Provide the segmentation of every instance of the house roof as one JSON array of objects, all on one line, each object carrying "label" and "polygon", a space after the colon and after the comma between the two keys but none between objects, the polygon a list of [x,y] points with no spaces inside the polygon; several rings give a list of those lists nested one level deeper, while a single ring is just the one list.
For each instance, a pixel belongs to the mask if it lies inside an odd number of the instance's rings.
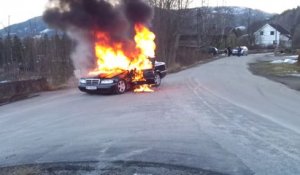
[{"label": "house roof", "polygon": [[284,28],[280,25],[276,24],[268,24],[270,25],[282,34],[285,35],[290,35],[290,32]]},{"label": "house roof", "polygon": [[290,32],[280,25],[279,24],[269,23],[265,23],[263,24],[258,24],[255,26],[251,26],[253,27],[252,31],[253,30],[257,32],[263,27],[268,24],[269,25],[271,26],[278,31],[283,35],[290,37],[289,36],[291,35]]}]

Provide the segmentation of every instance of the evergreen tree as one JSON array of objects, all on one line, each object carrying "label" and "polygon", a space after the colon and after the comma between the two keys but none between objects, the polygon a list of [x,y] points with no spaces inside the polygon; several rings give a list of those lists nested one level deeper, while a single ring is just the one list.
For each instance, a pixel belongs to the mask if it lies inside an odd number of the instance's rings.
[{"label": "evergreen tree", "polygon": [[298,49],[300,49],[300,23],[299,26],[298,24],[296,28],[295,28],[293,36],[292,41],[293,48]]},{"label": "evergreen tree", "polygon": [[70,56],[74,43],[65,35],[55,35],[50,37],[46,34],[39,38],[27,37],[22,39],[16,36],[7,35],[4,39],[0,38],[0,67],[3,67],[5,70],[5,75],[2,76],[6,79],[16,80],[22,78],[29,78],[27,76],[38,76],[46,78],[53,84],[58,84],[65,83],[73,73],[73,68]]},{"label": "evergreen tree", "polygon": [[12,36],[8,35],[5,37],[4,44],[4,53],[3,53],[5,61],[7,64],[11,64],[13,63],[12,54],[12,42],[11,37]]},{"label": "evergreen tree", "polygon": [[23,39],[24,51],[24,59],[26,67],[28,70],[29,71],[34,71],[36,62],[38,60],[35,60],[36,56],[36,53],[34,45],[34,39],[29,37]]},{"label": "evergreen tree", "polygon": [[39,76],[47,77],[50,73],[51,75],[50,69],[51,63],[51,59],[50,50],[51,52],[50,46],[50,42],[49,38],[47,34],[46,34],[36,42],[37,52],[39,64],[39,73],[38,71]]},{"label": "evergreen tree", "polygon": [[67,81],[73,74],[73,70],[74,70],[70,56],[72,51],[72,41],[68,38],[66,34],[64,34],[61,39],[61,44],[62,42],[61,49],[62,47],[61,53],[62,59],[64,63],[64,73],[65,81]]},{"label": "evergreen tree", "polygon": [[15,35],[13,38],[12,51],[12,55],[13,61],[19,64],[19,65],[23,65],[24,63],[23,54],[24,50],[23,45],[20,38],[19,37]]}]

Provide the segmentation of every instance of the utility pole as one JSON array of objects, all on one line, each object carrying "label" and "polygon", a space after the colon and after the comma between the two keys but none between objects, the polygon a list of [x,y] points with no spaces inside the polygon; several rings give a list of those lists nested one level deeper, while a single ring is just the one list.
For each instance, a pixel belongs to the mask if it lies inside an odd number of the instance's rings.
[{"label": "utility pole", "polygon": [[[223,10],[219,9],[221,12],[222,17],[221,18],[221,28],[220,26],[221,30],[221,41],[220,43],[222,47],[223,45],[223,44],[225,37],[225,30],[226,24],[225,19],[226,21],[227,10],[225,6],[226,6],[226,0],[222,0],[222,4],[221,8],[224,8],[224,12]],[[225,44],[224,45],[225,47]]]},{"label": "utility pole", "polygon": [[[9,50],[8,58],[5,58],[7,65],[8,65],[10,61],[11,65],[8,66],[8,72],[12,71],[11,70],[11,66],[13,66],[12,49],[12,43],[10,35],[10,20],[11,16],[9,14],[8,16],[7,27],[4,27],[6,26],[2,24],[6,33],[7,33],[7,39],[11,40],[7,42],[11,43],[9,45],[8,52]],[[15,78],[15,72],[13,72],[14,77],[12,78]]]},{"label": "utility pole", "polygon": [[10,32],[10,20],[11,16],[9,14],[8,17],[8,28]]},{"label": "utility pole", "polygon": [[32,21],[30,19],[29,23],[29,27],[30,31],[29,29],[30,37],[34,37],[33,36],[34,31],[33,33]]},{"label": "utility pole", "polygon": [[8,23],[6,27],[5,24],[1,23],[3,27],[3,28],[7,34],[7,36],[10,35],[10,15],[8,15]]},{"label": "utility pole", "polygon": [[200,6],[197,10],[197,27],[198,43],[197,42],[199,48],[201,40],[203,43],[204,39],[203,37],[206,35],[206,19],[208,14],[207,14],[208,12],[209,0],[201,0],[201,8]]},{"label": "utility pole", "polygon": [[196,13],[197,17],[196,15],[197,19],[197,45],[199,48],[200,44],[200,34],[201,36],[200,32],[200,28],[199,24],[200,18],[200,7],[197,7],[197,15]]},{"label": "utility pole", "polygon": [[250,29],[252,14],[251,10],[249,7],[248,12],[247,27],[247,31],[248,35],[249,45],[253,46],[251,45],[253,45],[252,40],[252,31]]},{"label": "utility pole", "polygon": [[10,35],[10,15],[8,15],[8,21],[7,34]]}]

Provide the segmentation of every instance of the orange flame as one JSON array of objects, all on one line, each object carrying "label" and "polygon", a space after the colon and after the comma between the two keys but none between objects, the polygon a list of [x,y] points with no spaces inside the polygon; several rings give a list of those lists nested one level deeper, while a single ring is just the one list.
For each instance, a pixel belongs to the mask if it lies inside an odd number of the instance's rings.
[{"label": "orange flame", "polygon": [[134,92],[138,93],[139,92],[154,92],[154,90],[150,88],[152,87],[146,84],[143,85],[137,86],[136,90],[135,88],[134,91]]},{"label": "orange flame", "polygon": [[[154,33],[150,31],[147,27],[141,24],[137,24],[134,26],[135,32],[134,42],[134,47],[130,47],[130,43],[121,42],[116,42],[111,39],[109,34],[102,32],[97,32],[96,37],[95,50],[95,54],[97,58],[97,68],[89,73],[89,75],[97,75],[101,73],[105,74],[120,73],[127,71],[134,71],[134,76],[132,81],[135,82],[140,81],[144,81],[143,70],[148,69],[152,69],[153,67],[151,60],[148,58],[154,58],[156,46],[154,41],[155,37]],[[134,92],[146,92],[152,91],[149,85],[143,85],[137,87]]]}]

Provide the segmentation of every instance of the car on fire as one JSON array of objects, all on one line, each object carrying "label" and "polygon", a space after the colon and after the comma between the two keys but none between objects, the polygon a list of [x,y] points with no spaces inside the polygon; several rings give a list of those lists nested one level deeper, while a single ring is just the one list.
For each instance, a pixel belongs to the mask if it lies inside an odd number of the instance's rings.
[{"label": "car on fire", "polygon": [[133,71],[127,71],[117,72],[109,74],[99,74],[96,76],[86,77],[80,78],[78,87],[80,91],[85,92],[90,94],[97,93],[111,93],[122,94],[127,91],[132,89],[137,86],[141,85],[146,84],[152,85],[158,87],[161,83],[161,79],[165,77],[167,73],[166,64],[163,62],[159,62],[155,61],[154,66],[154,68],[152,69],[143,70],[144,81],[133,81],[133,77],[134,75]]}]

